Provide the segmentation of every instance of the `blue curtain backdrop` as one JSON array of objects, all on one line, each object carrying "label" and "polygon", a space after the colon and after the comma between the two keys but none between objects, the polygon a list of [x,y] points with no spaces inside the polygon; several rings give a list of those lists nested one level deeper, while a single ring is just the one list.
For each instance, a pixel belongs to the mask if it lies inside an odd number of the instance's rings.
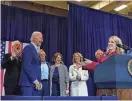
[{"label": "blue curtain backdrop", "polygon": [[[67,56],[68,54],[67,62],[71,64],[71,62],[72,54],[77,51],[83,54],[83,56],[90,59],[95,60],[95,51],[99,48],[103,50],[105,50],[107,46],[108,40],[108,38],[112,35],[116,35],[120,37],[122,39],[123,43],[131,47],[132,47],[132,19],[131,19],[116,15],[100,11],[85,7],[74,4],[69,3],[69,7],[68,26],[68,49],[70,50],[67,50],[68,52]],[[89,91],[89,95],[95,95],[95,87],[93,83],[93,72],[91,71],[89,71],[90,77],[88,83]]]},{"label": "blue curtain backdrop", "polygon": [[[20,40],[20,41],[29,43],[30,42],[30,38],[33,31],[40,31],[43,33],[43,37],[44,41],[42,45],[42,48],[46,51],[47,55],[47,60],[50,61],[52,60],[52,57],[55,52],[57,52],[57,51],[62,53],[64,57],[67,57],[67,39],[68,27],[68,23],[67,18],[63,17],[55,16],[42,13],[40,13],[23,9],[9,6],[3,5],[1,5],[1,25],[1,39],[4,41],[8,40],[6,41]],[[66,63],[66,59],[64,58],[65,63]]]}]

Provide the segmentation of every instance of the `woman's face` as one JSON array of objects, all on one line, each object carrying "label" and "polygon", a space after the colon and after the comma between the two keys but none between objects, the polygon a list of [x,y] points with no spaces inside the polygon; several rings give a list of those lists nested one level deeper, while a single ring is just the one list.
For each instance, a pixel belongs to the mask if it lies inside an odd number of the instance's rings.
[{"label": "woman's face", "polygon": [[80,58],[79,54],[75,54],[74,57],[75,63],[79,63],[81,59]]},{"label": "woman's face", "polygon": [[56,65],[57,64],[60,64],[62,60],[62,57],[59,55],[58,55],[55,60]]},{"label": "woman's face", "polygon": [[115,42],[111,37],[108,42],[108,49],[111,50],[116,51],[116,48],[117,46]]}]

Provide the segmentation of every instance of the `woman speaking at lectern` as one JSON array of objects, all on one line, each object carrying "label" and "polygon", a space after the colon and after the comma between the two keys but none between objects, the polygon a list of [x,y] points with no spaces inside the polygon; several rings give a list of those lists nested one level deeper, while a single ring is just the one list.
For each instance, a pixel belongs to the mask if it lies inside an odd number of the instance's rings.
[{"label": "woman speaking at lectern", "polygon": [[[84,59],[86,60],[80,64],[83,68],[85,70],[94,70],[94,69],[97,65],[105,60],[111,56],[115,54],[121,54],[125,51],[123,49],[118,47],[117,44],[121,44],[122,46],[122,42],[120,38],[116,36],[112,36],[109,38],[107,50],[105,53],[104,51],[102,55],[98,60],[98,62],[95,62],[88,59]],[[105,92],[113,92],[113,90],[111,89],[98,89],[96,93],[96,95],[103,95],[107,93]],[[80,67],[79,65],[78,67]]]},{"label": "woman speaking at lectern", "polygon": [[111,56],[115,54],[121,54],[125,51],[123,49],[118,47],[117,44],[122,44],[122,42],[120,38],[116,36],[111,36],[109,39],[108,43],[107,52],[104,52],[102,56],[98,59],[98,62],[95,62],[88,59],[84,59],[86,60],[79,65],[83,66],[83,69],[86,70],[94,70],[94,69],[97,65],[105,60]]}]

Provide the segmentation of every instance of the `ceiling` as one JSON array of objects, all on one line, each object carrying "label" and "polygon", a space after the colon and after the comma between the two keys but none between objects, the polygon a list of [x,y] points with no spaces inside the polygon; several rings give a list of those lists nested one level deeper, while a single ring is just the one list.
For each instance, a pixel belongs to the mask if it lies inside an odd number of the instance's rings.
[{"label": "ceiling", "polygon": [[[92,8],[107,12],[110,12],[116,14],[122,15],[127,17],[132,18],[132,1],[118,1],[112,0],[106,1],[108,0],[104,1],[88,1],[84,0],[86,1],[79,1],[81,2],[74,1],[70,1],[70,2],[81,5]],[[53,1],[31,1],[38,4],[51,6],[63,9],[68,10],[68,6],[67,1],[55,1],[51,0]],[[114,11],[115,8],[121,6],[123,4],[124,4],[128,6],[129,7],[124,8],[124,9],[117,12],[118,11]]]}]

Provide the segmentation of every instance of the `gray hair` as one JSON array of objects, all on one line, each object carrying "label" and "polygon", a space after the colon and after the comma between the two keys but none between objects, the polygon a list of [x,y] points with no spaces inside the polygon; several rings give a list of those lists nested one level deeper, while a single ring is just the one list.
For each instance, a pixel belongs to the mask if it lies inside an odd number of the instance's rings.
[{"label": "gray hair", "polygon": [[41,33],[42,32],[36,31],[34,31],[31,36],[30,41],[33,42],[34,42],[34,37]]},{"label": "gray hair", "polygon": [[20,41],[17,40],[12,42],[12,46],[13,46],[17,43],[21,44]]},{"label": "gray hair", "polygon": [[15,46],[15,44],[20,44],[21,47],[21,45],[20,41],[17,40],[12,42],[12,44],[11,48],[12,46],[11,51],[13,51],[13,49]]}]

